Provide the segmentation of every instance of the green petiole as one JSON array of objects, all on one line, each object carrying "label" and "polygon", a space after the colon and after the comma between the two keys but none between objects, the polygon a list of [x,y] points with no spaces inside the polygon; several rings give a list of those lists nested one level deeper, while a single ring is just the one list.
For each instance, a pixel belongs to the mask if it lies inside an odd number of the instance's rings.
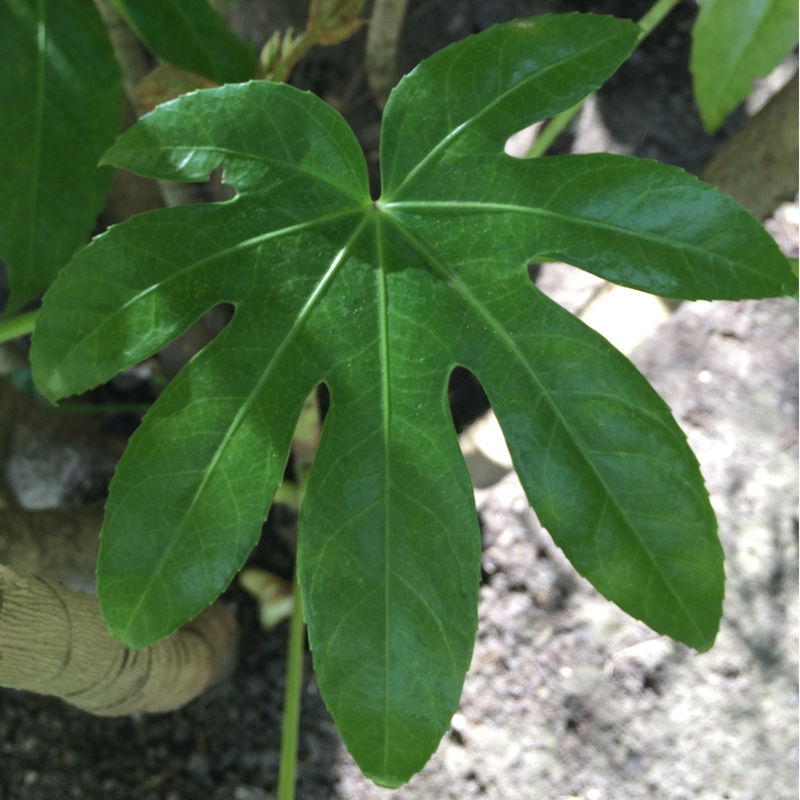
[{"label": "green petiole", "polygon": [[[575,105],[557,115],[545,126],[528,151],[524,158],[533,158],[541,156],[547,151],[559,134],[563,131],[592,95],[588,96]],[[679,0],[657,0],[653,7],[639,20],[638,24],[642,29],[637,45],[641,43],[674,7],[678,4]]]},{"label": "green petiole", "polygon": [[0,320],[0,344],[4,343],[13,339],[32,333],[35,326],[35,321],[39,311],[35,310],[17,315],[8,319]]}]

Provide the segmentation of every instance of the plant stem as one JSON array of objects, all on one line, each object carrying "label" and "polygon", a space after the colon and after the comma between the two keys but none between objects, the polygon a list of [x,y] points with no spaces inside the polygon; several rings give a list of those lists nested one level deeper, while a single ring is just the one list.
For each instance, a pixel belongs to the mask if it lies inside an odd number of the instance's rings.
[{"label": "plant stem", "polygon": [[281,61],[274,75],[271,79],[276,82],[286,82],[292,70],[297,63],[316,42],[315,34],[307,30],[303,34],[293,41],[289,51]]},{"label": "plant stem", "polygon": [[664,18],[678,4],[679,0],[658,0],[645,15],[640,19],[638,23],[642,30],[638,40],[637,45],[641,43]]},{"label": "plant stem", "polygon": [[382,109],[385,104],[390,91],[396,82],[397,56],[398,44],[407,6],[407,0],[376,0],[367,32],[366,51],[365,58],[368,83],[375,99]]},{"label": "plant stem", "polygon": [[[559,134],[563,131],[592,95],[589,95],[577,104],[555,116],[544,128],[532,144],[524,158],[531,158],[538,157],[544,154]],[[642,29],[637,42],[637,48],[641,43],[674,7],[678,4],[679,0],[658,0],[639,21],[638,24]]]},{"label": "plant stem", "polygon": [[290,625],[287,660],[286,681],[282,726],[281,749],[278,790],[277,796],[278,800],[295,800],[295,787],[302,678],[303,668],[304,632],[301,592],[295,572],[294,587],[294,605]]},{"label": "plant stem", "polygon": [[593,95],[589,95],[572,107],[561,112],[557,115],[545,126],[537,137],[524,157],[527,158],[534,158],[543,155],[549,148],[560,133],[566,128],[573,118],[588,100]]},{"label": "plant stem", "polygon": [[34,330],[35,320],[39,312],[37,309],[0,321],[0,344],[30,333]]},{"label": "plant stem", "polygon": [[[293,586],[294,603],[290,626],[287,660],[285,696],[283,718],[278,794],[278,800],[294,800],[300,707],[304,644],[305,642],[301,592],[296,568]],[[296,496],[297,508],[301,505],[314,457],[319,443],[321,431],[321,420],[317,392],[315,388],[307,398],[299,418],[293,439],[292,450],[297,482]]]}]

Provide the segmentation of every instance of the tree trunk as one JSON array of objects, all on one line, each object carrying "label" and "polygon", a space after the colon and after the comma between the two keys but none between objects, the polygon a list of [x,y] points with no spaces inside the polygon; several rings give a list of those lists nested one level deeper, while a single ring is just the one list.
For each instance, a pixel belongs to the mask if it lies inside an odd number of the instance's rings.
[{"label": "tree trunk", "polygon": [[785,86],[773,96],[767,104],[745,124],[743,128],[726,141],[703,171],[702,179],[715,185],[735,199],[757,218],[763,220],[772,215],[780,203],[794,198],[798,190],[798,78],[796,72]]},{"label": "tree trunk", "polygon": [[[94,593],[94,571],[102,519],[101,509],[33,510],[16,507],[17,491],[11,491],[8,498],[0,497],[0,686],[58,696],[80,708],[100,716],[172,710],[188,702],[230,671],[234,665],[237,628],[234,613],[219,602],[174,634],[141,652],[131,650],[109,636]],[[49,454],[37,452],[47,446],[50,456],[59,448],[80,453],[83,460],[109,460],[76,418],[62,415],[14,392],[0,379],[0,477],[21,489],[30,470],[13,468],[15,464],[38,463]],[[55,468],[53,482],[60,483],[62,476]]]},{"label": "tree trunk", "polygon": [[117,716],[140,712],[164,712],[182,706],[229,673],[233,667],[236,626],[234,613],[226,606],[218,602],[171,636],[142,651],[133,651],[111,637],[101,617],[97,600],[89,595],[37,576],[24,575],[0,565],[0,685],[61,697],[72,705],[97,715]]}]

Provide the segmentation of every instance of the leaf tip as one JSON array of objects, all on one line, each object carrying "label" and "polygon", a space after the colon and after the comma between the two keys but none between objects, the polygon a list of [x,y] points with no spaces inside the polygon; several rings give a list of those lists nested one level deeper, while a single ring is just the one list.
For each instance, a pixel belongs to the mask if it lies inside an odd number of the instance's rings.
[{"label": "leaf tip", "polygon": [[413,774],[402,777],[386,772],[379,772],[368,770],[363,772],[366,777],[378,786],[388,789],[398,789],[407,783],[413,775]]},{"label": "leaf tip", "polygon": [[70,389],[68,384],[62,371],[57,368],[43,375],[41,369],[37,369],[36,362],[34,360],[32,371],[34,382],[42,396],[54,405],[61,399],[73,393]]}]

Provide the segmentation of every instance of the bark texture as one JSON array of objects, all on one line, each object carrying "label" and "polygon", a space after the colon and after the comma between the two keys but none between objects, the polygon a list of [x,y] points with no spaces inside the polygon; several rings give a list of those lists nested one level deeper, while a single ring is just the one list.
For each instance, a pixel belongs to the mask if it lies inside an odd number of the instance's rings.
[{"label": "bark texture", "polygon": [[0,565],[0,685],[61,697],[74,706],[100,716],[118,716],[141,712],[165,712],[182,706],[228,674],[233,667],[236,624],[233,612],[221,603],[215,604],[171,636],[142,651],[133,651],[111,637],[101,617],[97,600],[91,596],[37,576],[25,575]]},{"label": "bark texture", "polygon": [[[12,491],[0,499],[0,686],[58,696],[75,706],[98,715],[112,716],[140,712],[169,711],[185,704],[232,670],[235,658],[235,643],[238,633],[234,613],[218,602],[173,635],[142,651],[132,651],[110,636],[102,619],[94,591],[94,573],[102,516],[101,509],[84,508],[57,510],[19,507],[18,501],[28,500],[31,486],[45,484],[44,475],[60,486],[75,471],[73,463],[108,461],[113,457],[79,418],[65,416],[16,393],[0,379],[0,491],[5,480]],[[44,500],[61,502],[60,490]]]}]

